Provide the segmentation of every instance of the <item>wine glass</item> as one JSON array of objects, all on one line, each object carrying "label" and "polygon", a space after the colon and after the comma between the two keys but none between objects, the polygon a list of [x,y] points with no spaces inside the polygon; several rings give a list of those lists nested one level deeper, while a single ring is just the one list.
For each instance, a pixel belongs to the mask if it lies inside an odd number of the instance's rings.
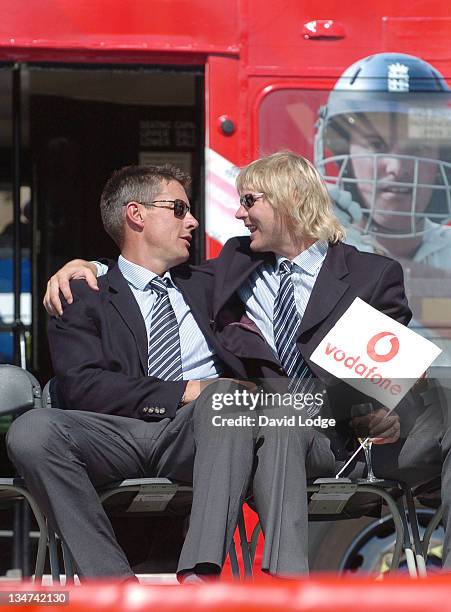
[{"label": "wine glass", "polygon": [[[371,438],[367,437],[366,438],[358,437],[358,440],[363,448],[367,467],[367,477],[363,480],[366,482],[381,482],[374,474],[372,467],[372,455],[371,457],[372,442]],[[367,416],[374,412],[374,408],[371,402],[356,404],[351,407],[351,418]]]}]

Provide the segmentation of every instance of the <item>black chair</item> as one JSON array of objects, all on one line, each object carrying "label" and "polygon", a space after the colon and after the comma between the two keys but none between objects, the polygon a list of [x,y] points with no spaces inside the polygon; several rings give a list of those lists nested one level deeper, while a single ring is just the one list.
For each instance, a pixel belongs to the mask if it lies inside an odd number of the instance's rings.
[{"label": "black chair", "polygon": [[[363,479],[353,480],[346,478],[319,478],[309,484],[307,488],[309,499],[309,521],[332,521],[353,519],[365,516],[374,516],[378,511],[382,502],[386,504],[392,516],[396,535],[395,547],[393,553],[390,571],[398,569],[403,551],[404,552],[409,573],[412,578],[416,578],[425,574],[422,568],[424,564],[423,550],[419,535],[412,495],[410,488],[403,483],[395,480],[382,480],[375,483],[367,483]],[[254,561],[258,539],[261,532],[261,525],[257,524],[247,545],[245,568],[248,575],[252,575],[252,568]]]},{"label": "black chair", "polygon": [[[390,571],[397,569],[404,551],[409,573],[413,578],[426,573],[422,542],[420,538],[413,497],[410,488],[402,482],[390,480],[379,481],[375,484],[344,478],[322,478],[310,483],[308,487],[309,501],[309,520],[320,521],[346,520],[374,514],[382,502],[387,505],[392,515],[396,534],[396,541]],[[138,514],[171,514],[183,507],[188,508],[191,502],[192,488],[163,478],[126,479],[99,491],[99,497],[109,513],[117,514],[130,512]],[[251,576],[258,538],[262,528],[257,524],[248,542],[242,510],[241,510],[237,527],[239,534],[245,576]],[[56,408],[59,404],[54,378],[44,388],[42,398],[43,406]],[[59,580],[59,568],[55,534],[49,528],[50,558],[53,580]],[[62,547],[66,577],[73,581],[74,575],[70,553],[62,540]],[[233,574],[239,578],[240,572],[235,545],[232,541],[229,551],[229,556]]]},{"label": "black chair", "polygon": [[[16,366],[8,365],[0,365],[0,415],[10,415],[17,416],[28,410],[41,407],[41,389],[37,380],[27,371]],[[45,519],[32,495],[27,491],[23,479],[19,477],[11,477],[9,478],[0,478],[0,502],[10,504],[25,499],[28,503],[38,524],[40,534],[39,538],[35,569],[35,581],[42,581],[45,561],[48,534]]]},{"label": "black chair", "polygon": [[[174,482],[166,478],[140,478],[138,479],[126,479],[120,482],[113,483],[109,486],[98,490],[99,498],[108,514],[116,517],[125,515],[138,517],[143,515],[160,516],[178,516],[182,514],[189,515],[192,501],[192,487],[186,484]],[[52,529],[48,526],[49,538],[51,571],[53,580],[60,580],[60,569],[57,551],[57,538]],[[45,386],[42,395],[42,406],[49,408],[56,408],[60,405],[55,379],[51,379]],[[73,581],[75,573],[71,555],[63,539],[60,537],[66,580]],[[235,547],[233,541],[229,552],[233,575],[239,577],[240,573]],[[245,531],[243,514],[241,509],[238,524],[241,536]],[[243,559],[246,554],[243,550]]]},{"label": "black chair", "polygon": [[[308,485],[309,501],[309,521],[328,521],[343,520],[371,515],[371,507],[377,498],[387,505],[392,516],[396,534],[396,538],[390,571],[398,569],[403,550],[404,552],[410,577],[422,577],[427,575],[426,562],[430,538],[442,519],[443,511],[437,491],[440,486],[440,478],[413,489],[405,483],[395,480],[384,480],[373,483],[345,478],[330,478],[328,479],[318,479]],[[419,392],[425,407],[437,402],[444,403],[448,410],[451,405],[451,393],[443,395],[443,380],[441,385],[428,384]],[[432,494],[434,499],[433,503],[436,510],[421,539],[416,509],[415,498],[427,504],[427,496]],[[252,569],[258,538],[261,530],[260,525],[257,525],[248,544],[248,564]],[[432,372],[433,377],[443,378],[444,374],[440,370]],[[449,371],[447,381],[451,379]]]}]

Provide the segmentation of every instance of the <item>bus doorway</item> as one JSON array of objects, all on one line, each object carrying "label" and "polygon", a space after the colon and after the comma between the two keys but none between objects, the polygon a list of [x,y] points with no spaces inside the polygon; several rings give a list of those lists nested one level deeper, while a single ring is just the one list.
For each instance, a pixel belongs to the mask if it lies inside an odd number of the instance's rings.
[{"label": "bus doorway", "polygon": [[[67,260],[76,257],[88,258],[117,257],[119,251],[103,229],[99,209],[99,199],[104,183],[114,170],[124,165],[172,163],[190,173],[193,179],[190,195],[193,212],[201,224],[191,248],[191,260],[198,263],[204,250],[203,237],[204,80],[203,67],[86,66],[17,64],[0,66],[0,280],[0,363],[15,363],[31,370],[43,385],[52,375],[47,339],[47,316],[42,305],[42,298],[48,278]],[[0,508],[1,553],[0,558],[0,576],[12,568],[24,576],[30,576],[36,541],[26,536],[30,533],[30,516],[22,503],[14,507]],[[146,561],[149,546],[142,546],[144,532],[130,533],[119,524],[118,529],[124,531],[123,544],[135,566]],[[11,476],[14,470],[6,455],[4,438],[10,423],[10,416],[0,419],[0,468],[2,476]],[[171,563],[177,558],[183,531],[183,521],[173,529]],[[163,550],[169,549],[168,542],[157,543],[155,558],[160,558]],[[146,533],[148,541],[157,540]]]},{"label": "bus doorway", "polygon": [[201,223],[191,252],[192,262],[199,262],[203,249],[203,200],[201,175],[203,163],[204,139],[203,135],[204,115],[203,73],[199,70],[98,67],[93,68],[45,67],[29,67],[23,79],[27,94],[29,140],[33,198],[36,211],[35,244],[35,306],[33,314],[34,366],[43,382],[51,375],[46,334],[46,315],[41,306],[41,300],[48,277],[68,260],[80,256],[89,260],[105,256],[115,258],[118,254],[116,246],[103,230],[99,208],[101,189],[113,170],[128,164],[156,164],[170,162],[191,174],[193,178],[190,196],[194,213]]}]

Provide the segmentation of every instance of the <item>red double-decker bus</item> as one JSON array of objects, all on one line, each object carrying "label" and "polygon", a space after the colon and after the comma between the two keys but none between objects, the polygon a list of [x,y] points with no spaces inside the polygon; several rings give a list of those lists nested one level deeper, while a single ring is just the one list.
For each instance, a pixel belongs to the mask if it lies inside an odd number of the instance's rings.
[{"label": "red double-decker bus", "polygon": [[[193,263],[215,255],[228,237],[245,232],[234,216],[238,203],[234,184],[237,168],[257,157],[282,149],[291,149],[315,161],[326,180],[340,218],[348,228],[348,240],[365,250],[390,254],[402,262],[416,328],[444,349],[437,363],[445,368],[451,362],[451,171],[451,47],[451,19],[445,0],[407,4],[398,0],[368,0],[362,5],[349,1],[280,0],[270,3],[254,0],[207,1],[203,0],[36,0],[3,2],[0,28],[0,361],[27,364],[44,381],[51,375],[46,338],[46,318],[40,304],[46,280],[62,263],[78,255],[88,259],[116,255],[115,247],[103,231],[98,206],[102,185],[113,170],[126,164],[172,162],[193,174],[191,201],[201,226],[192,249]],[[345,563],[371,570],[375,558],[381,567],[391,544],[389,531],[376,552],[369,549],[370,535],[353,554],[344,555],[353,527],[312,538],[312,567],[323,568]]]}]

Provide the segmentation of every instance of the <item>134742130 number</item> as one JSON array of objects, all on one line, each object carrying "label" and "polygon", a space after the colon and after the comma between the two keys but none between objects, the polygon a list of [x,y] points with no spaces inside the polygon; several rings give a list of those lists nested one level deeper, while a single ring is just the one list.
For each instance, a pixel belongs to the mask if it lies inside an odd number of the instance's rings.
[{"label": "134742130 number", "polygon": [[0,605],[22,605],[26,604],[43,605],[67,605],[69,602],[69,591],[3,591],[0,590]]}]

